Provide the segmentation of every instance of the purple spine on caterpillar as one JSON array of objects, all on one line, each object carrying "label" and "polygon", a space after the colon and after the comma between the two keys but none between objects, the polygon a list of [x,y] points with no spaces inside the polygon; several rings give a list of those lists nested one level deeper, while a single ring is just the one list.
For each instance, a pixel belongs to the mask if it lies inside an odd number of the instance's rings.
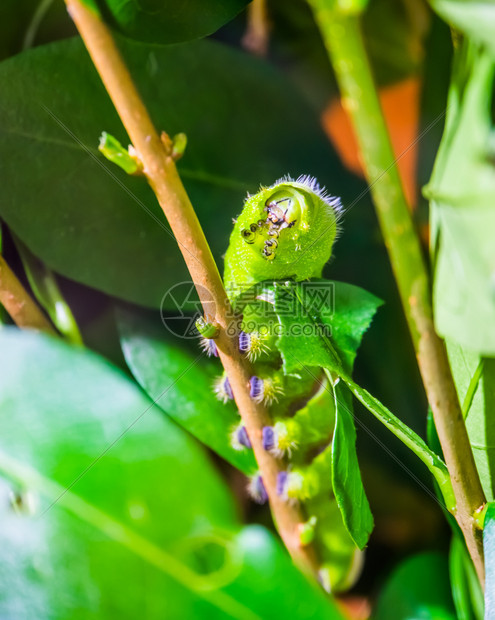
[{"label": "purple spine on caterpillar", "polygon": [[256,376],[252,376],[250,379],[250,395],[252,399],[259,402],[263,399],[264,391],[264,380]]},{"label": "purple spine on caterpillar", "polygon": [[268,451],[272,450],[275,446],[275,432],[273,426],[265,426],[262,431],[262,445],[264,450]]},{"label": "purple spine on caterpillar", "polygon": [[259,476],[258,479],[259,490],[260,498],[260,503],[265,504],[268,500],[268,496],[261,476]]},{"label": "purple spine on caterpillar", "polygon": [[231,386],[228,377],[224,374],[217,378],[214,383],[214,393],[218,399],[225,403],[233,399],[233,394]]},{"label": "purple spine on caterpillar", "polygon": [[200,345],[202,349],[209,357],[213,356],[218,358],[218,349],[216,344],[214,340],[208,338],[202,337],[200,341]]},{"label": "purple spine on caterpillar", "polygon": [[249,350],[250,346],[251,336],[247,333],[243,331],[241,331],[239,335],[239,350],[241,353],[245,353]]},{"label": "purple spine on caterpillar", "polygon": [[262,478],[259,474],[255,474],[251,479],[248,488],[250,494],[252,498],[255,502],[259,504],[263,504],[268,501],[268,497]]},{"label": "purple spine on caterpillar", "polygon": [[277,479],[276,488],[277,495],[282,496],[286,495],[286,489],[288,478],[288,472],[284,471],[278,473]]},{"label": "purple spine on caterpillar", "polygon": [[237,439],[239,443],[247,448],[251,448],[252,447],[251,442],[248,436],[245,426],[240,426],[237,431]]},{"label": "purple spine on caterpillar", "polygon": [[228,378],[229,377],[225,377],[223,385],[225,392],[228,396],[229,399],[233,401],[234,397],[230,382]]}]

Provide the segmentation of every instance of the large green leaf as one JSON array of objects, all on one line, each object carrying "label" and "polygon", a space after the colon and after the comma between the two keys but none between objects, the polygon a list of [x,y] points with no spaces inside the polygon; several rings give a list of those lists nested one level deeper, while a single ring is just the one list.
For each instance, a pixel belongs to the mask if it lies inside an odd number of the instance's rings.
[{"label": "large green leaf", "polygon": [[[331,372],[339,372],[341,361],[349,374],[352,370],[353,362],[362,337],[381,302],[373,295],[357,287],[343,283],[320,280],[313,280],[308,283],[275,283],[273,290],[275,310],[282,328],[277,344],[283,358],[285,371],[289,373],[296,373],[304,366],[323,368]],[[336,394],[336,421],[332,446],[332,478],[333,490],[345,525],[351,537],[361,549],[365,546],[373,527],[373,519],[363,486],[356,451],[356,437],[352,409],[352,400],[339,385]],[[304,337],[296,337],[295,333],[304,334]]]},{"label": "large green leaf", "polygon": [[411,557],[404,561],[396,568],[383,588],[372,616],[373,620],[388,620],[392,617],[396,620],[452,620],[456,619],[451,597],[448,576],[448,564],[447,559],[444,555],[437,552],[427,552]]},{"label": "large green leaf", "polygon": [[250,0],[210,0],[206,3],[201,0],[190,0],[186,2],[177,0],[107,0],[96,0],[108,22],[123,34],[135,40],[151,43],[165,44],[176,43],[202,37],[212,33],[229,21],[247,5]]},{"label": "large green leaf", "polygon": [[446,125],[431,180],[425,191],[431,202],[432,257],[434,266],[434,283],[433,296],[436,328],[441,335],[459,343],[467,348],[485,355],[495,355],[495,330],[489,328],[495,323],[495,290],[492,277],[495,272],[495,245],[491,236],[495,226],[495,169],[493,165],[492,126],[490,107],[495,61],[487,50],[465,41],[456,51],[447,112]]},{"label": "large green leaf", "polygon": [[[120,122],[80,40],[74,39],[31,50],[0,64],[1,101],[0,106],[0,178],[3,188],[0,214],[31,250],[57,272],[106,292],[143,305],[157,306],[170,285],[189,278],[175,241],[167,231],[164,217],[144,179],[128,177],[97,152],[98,137],[104,129],[126,144],[126,138]],[[247,191],[255,192],[261,183],[270,183],[286,173],[297,175],[308,170],[330,187],[345,188],[345,174],[322,134],[318,124],[290,82],[264,62],[208,40],[166,47],[155,47],[121,41],[122,51],[157,127],[172,133],[186,131],[190,145],[178,166],[217,260],[225,250],[233,216],[238,214]]]},{"label": "large green leaf", "polygon": [[2,415],[0,426],[0,504],[2,527],[0,534],[0,616],[29,618],[108,617],[135,618],[144,614],[147,618],[261,618],[279,613],[299,619],[340,617],[331,601],[299,573],[275,539],[262,528],[240,530],[226,487],[197,443],[158,410],[126,376],[90,352],[70,347],[52,338],[5,328],[0,331],[0,404]]},{"label": "large green leaf", "polygon": [[[44,488],[31,486],[20,490],[33,496],[37,509],[32,517],[16,515],[3,504],[2,551],[1,604],[8,609],[15,605],[16,617],[68,617],[79,608],[100,609],[105,616],[113,609],[117,615],[134,618],[150,596],[152,618],[162,616],[168,605],[178,610],[188,602],[189,594],[172,581],[115,543],[51,502],[77,494],[81,501],[96,505],[100,511],[159,547],[174,552],[181,539],[211,535],[218,527],[232,531],[237,525],[232,503],[219,477],[200,448],[165,416],[122,374],[93,354],[70,348],[55,339],[4,328],[0,333],[2,355],[0,361],[0,447],[3,474],[9,476],[13,469],[5,466],[9,458],[47,478],[58,493],[47,494]],[[29,614],[30,605],[34,605],[38,613]],[[167,596],[158,594],[162,587]]]},{"label": "large green leaf", "polygon": [[[161,321],[158,312],[146,314],[133,309],[120,309],[117,316],[122,348],[127,363],[136,380],[151,398],[171,417],[201,441],[245,473],[253,473],[256,467],[252,452],[248,450],[236,451],[231,447],[229,429],[239,423],[239,416],[233,404],[224,404],[215,397],[212,389],[214,378],[221,373],[218,363],[208,360],[198,346],[193,350],[185,346],[185,342],[170,334]],[[164,389],[170,382],[174,382],[168,391],[164,395]],[[198,339],[192,342],[197,345]]]}]

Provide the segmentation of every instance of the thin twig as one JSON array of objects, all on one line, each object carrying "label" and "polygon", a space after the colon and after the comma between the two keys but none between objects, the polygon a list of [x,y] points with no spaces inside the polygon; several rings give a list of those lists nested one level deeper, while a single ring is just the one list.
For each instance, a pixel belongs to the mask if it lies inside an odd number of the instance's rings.
[{"label": "thin twig", "polygon": [[270,29],[270,25],[268,17],[268,12],[266,0],[252,0],[247,9],[247,22],[246,31],[242,39],[242,46],[248,51],[258,56],[262,57],[266,56],[268,52]]},{"label": "thin twig", "polygon": [[402,301],[417,356],[418,363],[446,462],[451,477],[457,504],[455,516],[462,531],[482,585],[484,581],[484,570],[482,538],[473,516],[486,502],[477,470],[461,410],[444,343],[435,332],[430,297],[430,281],[420,245],[403,190],[368,60],[357,16],[338,13],[333,0],[310,0],[338,81],[344,106],[350,116],[358,140],[366,174]]},{"label": "thin twig", "polygon": [[21,328],[31,328],[55,335],[56,333],[53,327],[14,273],[4,259],[0,254],[0,303],[5,309],[17,326]]},{"label": "thin twig", "polygon": [[299,508],[284,501],[276,492],[276,480],[283,464],[262,448],[262,427],[271,424],[266,409],[252,400],[249,394],[249,366],[239,355],[236,336],[226,329],[232,325],[232,311],[219,273],[201,227],[180,178],[171,154],[156,131],[109,30],[95,10],[90,9],[79,0],[65,0],[70,14],[77,27],[110,97],[144,166],[144,172],[171,227],[196,288],[204,310],[206,320],[216,324],[220,330],[217,343],[222,364],[228,376],[241,417],[249,435],[279,532],[293,559],[302,567],[315,573],[319,567],[313,546],[301,546],[297,526],[304,518]]}]

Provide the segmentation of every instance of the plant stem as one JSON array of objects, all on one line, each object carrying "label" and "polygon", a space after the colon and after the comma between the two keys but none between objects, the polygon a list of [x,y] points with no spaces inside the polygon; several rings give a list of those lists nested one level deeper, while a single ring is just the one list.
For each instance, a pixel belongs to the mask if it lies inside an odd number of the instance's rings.
[{"label": "plant stem", "polygon": [[343,105],[349,114],[360,148],[366,175],[371,191],[382,232],[394,272],[414,345],[421,374],[454,490],[457,507],[455,517],[462,530],[481,583],[485,582],[482,537],[474,522],[473,515],[486,501],[476,467],[444,344],[434,330],[430,297],[430,282],[419,239],[416,233],[403,190],[367,56],[357,16],[338,12],[335,0],[310,0],[340,87]]},{"label": "plant stem", "polygon": [[82,337],[74,316],[59,287],[54,273],[35,256],[31,252],[17,236],[13,235],[15,244],[19,254],[29,283],[34,295],[39,303],[45,310],[58,331],[71,343],[77,345],[83,345]]},{"label": "plant stem", "polygon": [[0,302],[18,327],[23,328],[31,328],[55,335],[56,333],[54,329],[49,321],[31,297],[17,277],[6,262],[4,258],[0,254]]},{"label": "plant stem", "polygon": [[70,14],[77,27],[110,97],[144,166],[144,172],[172,229],[202,303],[206,320],[219,326],[219,335],[216,340],[220,359],[229,379],[242,420],[247,430],[269,499],[274,518],[281,536],[292,557],[301,567],[316,573],[319,567],[313,546],[301,546],[297,526],[306,519],[299,507],[288,504],[276,492],[277,475],[285,465],[262,448],[262,429],[271,423],[265,407],[252,401],[249,392],[250,366],[239,354],[237,335],[231,332],[233,314],[217,267],[197,217],[177,171],[171,150],[157,133],[110,32],[95,9],[90,9],[80,0],[65,0]]},{"label": "plant stem", "polygon": [[40,25],[43,20],[53,4],[53,0],[41,0],[37,7],[25,32],[22,47],[23,51],[32,47]]},{"label": "plant stem", "polygon": [[266,0],[252,0],[247,9],[247,24],[246,31],[242,39],[242,46],[248,51],[258,56],[263,57],[267,55],[269,42],[270,26],[268,15],[267,4]]}]

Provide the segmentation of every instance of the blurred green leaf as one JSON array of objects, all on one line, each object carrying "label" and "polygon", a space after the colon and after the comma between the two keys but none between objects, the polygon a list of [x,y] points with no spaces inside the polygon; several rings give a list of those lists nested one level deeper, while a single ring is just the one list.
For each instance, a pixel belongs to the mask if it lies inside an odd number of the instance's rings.
[{"label": "blurred green leaf", "polygon": [[[2,412],[0,439],[3,474],[9,477],[10,470],[4,466],[6,460],[14,460],[48,480],[58,490],[61,501],[65,489],[79,498],[158,547],[176,555],[175,547],[181,539],[211,534],[219,528],[231,531],[237,527],[234,508],[223,483],[199,446],[168,419],[119,371],[93,354],[77,349],[72,349],[55,339],[3,327],[0,333],[0,405]],[[55,502],[54,493],[47,497],[41,488],[20,487],[19,493],[32,497],[37,509],[32,517],[10,513],[3,496],[2,507],[5,519],[2,529],[0,595],[3,618],[9,609],[15,617],[68,617],[80,608],[127,617],[136,617],[149,599],[151,617],[162,617],[168,606],[179,611],[191,596],[168,577],[157,573],[118,544],[62,510]]]},{"label": "blurred green leaf", "polygon": [[239,529],[232,502],[221,479],[198,444],[158,410],[126,376],[95,355],[48,337],[3,327],[0,333],[0,404],[3,416],[0,427],[0,508],[2,527],[0,534],[0,616],[20,618],[114,617],[133,618],[144,615],[148,618],[261,618],[277,609],[284,615],[299,619],[340,617],[333,604],[315,585],[311,585],[294,566],[277,541],[262,528]]},{"label": "blurred green leaf", "polygon": [[484,614],[483,592],[480,585],[474,566],[467,550],[461,533],[455,530],[452,540],[449,557],[449,567],[453,601],[456,609],[458,620],[483,620]]},{"label": "blurred green leaf", "polygon": [[483,541],[485,561],[485,619],[487,620],[495,616],[495,503],[492,502],[488,504],[484,522]]},{"label": "blurred green leaf", "polygon": [[294,566],[285,551],[267,530],[258,526],[245,527],[237,538],[236,543],[243,554],[244,562],[238,578],[232,585],[226,587],[225,591],[239,600],[252,602],[252,608],[263,618],[283,618],[313,620],[345,620],[334,604],[315,584],[310,584]]},{"label": "blurred green leaf", "polygon": [[[168,287],[187,278],[182,258],[154,196],[144,179],[132,178],[107,162],[97,150],[99,136],[104,129],[126,146],[127,141],[120,122],[80,40],[70,40],[29,51],[0,64],[0,87],[3,93],[0,108],[0,181],[5,188],[0,206],[0,215],[37,256],[57,272],[116,296],[141,304],[157,307]],[[343,185],[341,167],[314,118],[290,82],[265,63],[210,40],[159,48],[121,41],[122,50],[157,127],[173,135],[184,130],[189,138],[188,149],[178,166],[217,260],[224,253],[231,227],[231,218],[239,213],[247,191],[256,191],[260,183],[269,184],[286,173],[297,175],[307,170],[320,177],[322,183],[334,179],[330,186]]]},{"label": "blurred green leaf", "polygon": [[210,0],[206,3],[201,0],[189,0],[185,2],[178,0],[95,0],[109,24],[129,38],[148,43],[165,44],[177,43],[203,37],[214,32],[233,18],[248,4],[250,0]]},{"label": "blurred green leaf", "polygon": [[435,164],[431,180],[425,191],[431,205],[431,239],[434,280],[433,300],[436,328],[441,335],[483,355],[495,355],[495,330],[487,328],[495,323],[495,246],[491,234],[495,227],[495,210],[492,205],[495,192],[495,180],[493,131],[490,110],[495,62],[486,49],[480,49],[465,40],[456,51],[452,81],[449,95],[445,130]]},{"label": "blurred green leaf", "polygon": [[[239,416],[234,405],[230,403],[224,404],[215,397],[212,389],[214,378],[221,374],[221,365],[217,362],[208,360],[197,345],[195,351],[185,346],[186,343],[170,333],[161,321],[158,312],[153,315],[126,308],[118,311],[117,316],[122,348],[129,368],[140,385],[159,407],[173,419],[201,441],[246,474],[254,473],[256,466],[251,450],[237,451],[231,447],[229,429],[238,424]],[[171,387],[163,394],[164,388],[171,383]],[[197,337],[192,343],[198,344]]]},{"label": "blurred green leaf", "polygon": [[448,564],[446,556],[437,552],[428,552],[416,555],[402,562],[392,573],[381,592],[372,616],[373,620],[390,620],[392,611],[394,620],[457,620],[451,597],[448,576]]},{"label": "blurred green leaf", "polygon": [[495,28],[495,3],[491,0],[430,0],[430,3],[435,11],[452,26],[468,36],[474,41],[484,44],[490,48],[493,54],[495,51],[495,39],[493,35]]}]

